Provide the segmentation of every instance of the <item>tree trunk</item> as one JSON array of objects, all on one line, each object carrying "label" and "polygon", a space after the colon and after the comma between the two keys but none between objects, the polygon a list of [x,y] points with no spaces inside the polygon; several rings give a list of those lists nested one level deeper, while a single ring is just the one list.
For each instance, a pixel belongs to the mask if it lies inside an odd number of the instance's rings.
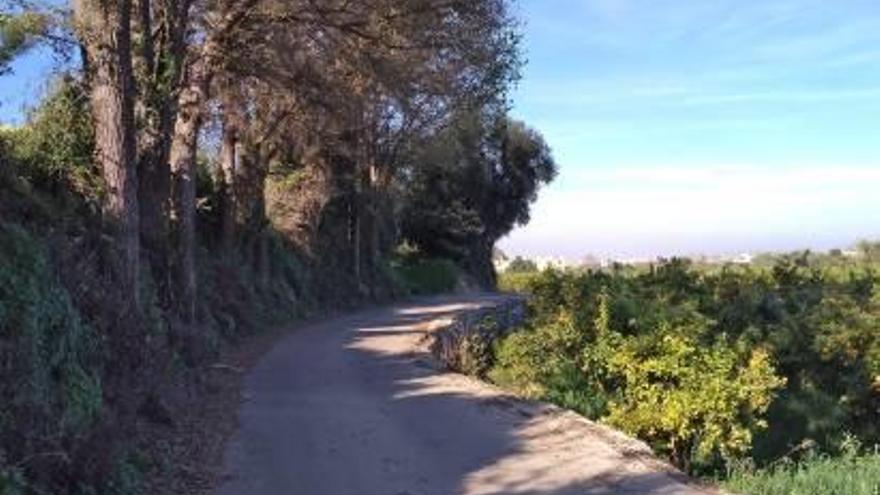
[{"label": "tree trunk", "polygon": [[95,149],[96,161],[101,168],[106,189],[102,209],[105,226],[115,241],[114,264],[122,295],[132,311],[139,312],[139,279],[140,261],[138,188],[136,166],[136,143],[134,113],[134,84],[131,53],[131,0],[77,0],[74,5],[76,27],[84,45],[88,61],[92,112],[95,131]]},{"label": "tree trunk", "polygon": [[[152,9],[153,0],[138,0],[138,30],[142,39],[140,43],[138,71],[140,92],[139,103],[137,107],[141,128],[139,137],[138,166],[141,225],[141,241],[146,250],[154,278],[164,296],[171,296],[169,237],[170,172],[169,156],[177,109],[177,101],[181,72],[186,52],[185,37],[189,19],[190,1],[168,2],[157,2],[158,9]],[[154,17],[158,19],[161,30],[167,35],[160,37],[158,43],[154,38]]]},{"label": "tree trunk", "polygon": [[197,286],[195,257],[196,241],[196,181],[197,165],[196,160],[198,136],[202,123],[203,106],[208,94],[209,79],[204,65],[200,59],[191,66],[187,82],[180,94],[179,105],[170,152],[170,165],[172,176],[172,219],[174,223],[174,236],[176,247],[176,283],[181,314],[188,322],[196,321],[196,308]]},{"label": "tree trunk", "polygon": [[222,126],[222,138],[220,154],[220,188],[221,218],[221,250],[227,256],[233,254],[237,232],[237,225],[239,221],[239,211],[237,184],[237,177],[240,172],[240,159],[241,155],[240,142],[242,132],[241,125],[240,107],[241,103],[240,95],[234,93],[230,84],[223,85],[221,98],[223,107]]},{"label": "tree trunk", "polygon": [[141,219],[140,235],[152,272],[154,280],[163,288],[167,288],[168,282],[165,278],[170,272],[168,246],[169,241],[168,210],[170,194],[170,168],[169,164],[170,142],[169,138],[173,129],[174,118],[170,106],[162,104],[157,110],[161,113],[156,118],[160,121],[147,123],[141,138],[142,145],[138,160],[138,167]]},{"label": "tree trunk", "polygon": [[265,187],[268,174],[269,155],[262,146],[249,143],[244,143],[241,147],[242,151],[240,167],[237,171],[234,203],[238,206],[238,222],[244,227],[242,233],[250,247],[249,252],[251,262],[257,276],[258,283],[265,287],[269,282],[270,259],[268,259],[269,235],[268,229],[269,223],[266,206]]},{"label": "tree trunk", "polygon": [[370,176],[372,204],[371,211],[372,218],[371,233],[371,247],[372,257],[377,268],[384,257],[390,253],[396,244],[397,233],[393,200],[390,194],[392,168],[386,164],[371,166]]},{"label": "tree trunk", "polygon": [[369,242],[370,264],[374,276],[378,273],[378,269],[382,256],[381,252],[382,210],[382,194],[379,183],[379,168],[371,159],[371,163],[369,167],[368,182],[368,188],[369,206],[368,210],[369,218]]},{"label": "tree trunk", "polygon": [[352,249],[353,255],[352,264],[353,272],[357,286],[357,290],[360,291],[362,279],[361,268],[361,246],[362,224],[361,220],[362,214],[362,184],[360,174],[360,165],[356,164],[353,193],[352,196],[352,227]]}]

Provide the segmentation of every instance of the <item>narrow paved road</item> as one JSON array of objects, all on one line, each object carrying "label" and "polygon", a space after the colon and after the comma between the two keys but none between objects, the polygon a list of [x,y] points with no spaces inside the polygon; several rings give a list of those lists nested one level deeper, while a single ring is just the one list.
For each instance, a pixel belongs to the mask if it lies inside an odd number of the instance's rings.
[{"label": "narrow paved road", "polygon": [[574,415],[546,405],[516,400],[479,381],[436,370],[428,356],[418,348],[426,332],[453,313],[493,302],[493,296],[457,296],[359,313],[297,330],[282,340],[250,373],[245,382],[245,401],[240,412],[240,428],[227,447],[225,474],[216,495],[460,495],[671,494],[694,495],[708,493],[684,483],[645,453],[645,446]]}]

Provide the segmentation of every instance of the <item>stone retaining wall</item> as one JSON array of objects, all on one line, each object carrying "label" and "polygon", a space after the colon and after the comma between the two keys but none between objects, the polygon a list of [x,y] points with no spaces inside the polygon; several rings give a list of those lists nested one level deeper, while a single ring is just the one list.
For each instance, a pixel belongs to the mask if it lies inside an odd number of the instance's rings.
[{"label": "stone retaining wall", "polygon": [[430,350],[435,359],[444,367],[449,370],[474,376],[482,377],[493,364],[492,343],[512,329],[524,323],[526,314],[525,298],[513,297],[471,311],[465,312],[453,318],[451,323],[433,332]]}]

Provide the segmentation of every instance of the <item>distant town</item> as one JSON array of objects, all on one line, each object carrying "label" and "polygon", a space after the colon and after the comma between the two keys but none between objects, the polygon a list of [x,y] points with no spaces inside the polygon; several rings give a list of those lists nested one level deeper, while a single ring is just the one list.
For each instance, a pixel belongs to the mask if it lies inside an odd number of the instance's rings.
[{"label": "distant town", "polygon": [[[510,269],[515,271],[524,269],[542,271],[550,268],[559,270],[572,269],[600,269],[609,268],[617,265],[634,266],[649,265],[667,257],[601,257],[587,254],[579,259],[573,259],[560,256],[509,256],[497,249],[493,261],[495,267],[498,272],[504,272]],[[741,253],[732,255],[718,255],[674,256],[678,258],[686,258],[697,264],[706,265],[749,265],[764,260],[769,260],[778,257],[784,253]],[[864,241],[857,248],[847,249],[834,249],[824,252],[811,253],[816,256],[825,256],[835,258],[857,258],[872,250],[878,244]],[[809,250],[800,253],[810,253]]]}]

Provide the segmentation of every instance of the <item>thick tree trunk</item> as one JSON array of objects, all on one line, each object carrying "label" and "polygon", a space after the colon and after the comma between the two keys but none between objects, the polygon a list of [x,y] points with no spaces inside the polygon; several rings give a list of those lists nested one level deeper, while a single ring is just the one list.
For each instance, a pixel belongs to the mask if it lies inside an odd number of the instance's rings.
[{"label": "thick tree trunk", "polygon": [[176,285],[180,310],[183,317],[190,322],[195,321],[196,317],[197,284],[195,255],[196,245],[196,179],[197,167],[196,158],[199,133],[203,118],[203,106],[207,97],[209,82],[208,75],[202,61],[197,61],[191,66],[188,81],[181,92],[170,152],[170,165],[172,176],[172,219],[174,223]]},{"label": "thick tree trunk", "polygon": [[481,289],[490,291],[497,289],[497,277],[492,260],[492,255],[494,247],[494,239],[483,235],[470,247],[468,256],[465,260],[466,271],[472,276],[479,285]]},{"label": "thick tree trunk", "polygon": [[169,159],[171,142],[169,138],[173,130],[174,118],[170,105],[163,104],[157,110],[161,113],[156,117],[159,122],[151,123],[142,135],[142,145],[138,160],[138,167],[141,219],[140,235],[147,254],[154,278],[161,286],[167,288],[169,282],[163,279],[170,273],[168,248],[169,240],[168,211],[170,195],[170,170]]},{"label": "thick tree trunk", "polygon": [[[138,166],[141,225],[141,241],[146,250],[154,278],[159,285],[161,293],[167,296],[171,295],[169,239],[169,214],[171,174],[169,160],[172,134],[176,117],[178,92],[185,55],[185,37],[189,19],[190,1],[156,2],[158,9],[153,9],[154,0],[138,0],[138,30],[141,38],[138,56],[140,96],[137,107],[141,128],[139,137]],[[159,20],[159,30],[166,35],[156,40],[154,32],[154,17]]]},{"label": "thick tree trunk", "polygon": [[396,235],[395,215],[392,197],[390,193],[392,168],[386,165],[372,165],[370,169],[371,213],[371,256],[377,268],[383,257],[389,254],[395,245]]},{"label": "thick tree trunk", "polygon": [[138,187],[136,167],[136,143],[134,113],[134,84],[131,53],[131,0],[77,0],[74,5],[76,27],[84,45],[88,61],[91,102],[95,132],[95,152],[97,164],[101,167],[106,190],[102,208],[105,225],[115,241],[115,263],[121,291],[126,302],[134,312],[139,311],[139,277],[140,263]]}]

